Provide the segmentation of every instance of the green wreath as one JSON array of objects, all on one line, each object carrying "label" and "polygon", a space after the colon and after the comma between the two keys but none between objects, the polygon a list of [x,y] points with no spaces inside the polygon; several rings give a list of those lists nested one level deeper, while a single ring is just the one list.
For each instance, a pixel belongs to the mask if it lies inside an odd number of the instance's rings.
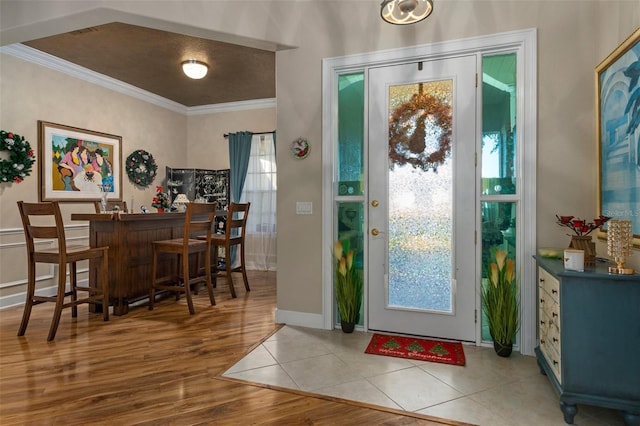
[{"label": "green wreath", "polygon": [[[437,172],[438,167],[444,163],[451,153],[452,120],[451,113],[451,108],[446,102],[428,93],[414,94],[411,99],[394,110],[390,118],[389,131],[389,156],[391,169],[395,165],[410,164],[415,168],[419,168],[425,171],[432,169]],[[425,138],[427,122],[440,131],[438,138],[438,149],[430,153],[425,152],[426,145]]]},{"label": "green wreath", "polygon": [[130,181],[135,185],[142,187],[148,187],[156,177],[157,165],[152,155],[148,152],[144,150],[136,150],[127,157],[126,162],[126,170]]},{"label": "green wreath", "polygon": [[35,157],[30,145],[22,136],[2,130],[0,133],[0,151],[9,151],[9,160],[0,159],[0,183],[10,183],[12,182],[19,183],[23,181],[25,177],[30,175],[33,163],[35,162]]}]

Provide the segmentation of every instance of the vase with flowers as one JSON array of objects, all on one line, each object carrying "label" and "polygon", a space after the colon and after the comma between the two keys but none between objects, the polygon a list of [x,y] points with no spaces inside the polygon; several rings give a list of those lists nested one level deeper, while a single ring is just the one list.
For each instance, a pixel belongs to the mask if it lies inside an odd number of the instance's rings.
[{"label": "vase with flowers", "polygon": [[346,333],[350,333],[354,331],[355,325],[358,321],[362,299],[363,287],[363,281],[361,271],[356,268],[354,264],[355,251],[351,249],[348,240],[342,242],[339,240],[334,243],[334,248],[333,253],[336,259],[335,268],[335,287],[336,301],[340,316],[342,330]]},{"label": "vase with flowers", "polygon": [[164,192],[162,186],[156,186],[156,195],[152,199],[152,206],[156,208],[159,213],[163,213],[165,209],[169,209],[171,204],[170,199],[168,193]]},{"label": "vase with flowers", "polygon": [[507,253],[502,247],[494,247],[491,251],[491,259],[488,265],[487,278],[482,287],[482,303],[485,315],[487,319],[489,331],[494,342],[494,350],[499,356],[506,357],[510,356],[515,339],[520,327],[520,306],[518,296],[518,290],[514,260],[507,257]]},{"label": "vase with flowers", "polygon": [[612,218],[600,215],[591,222],[570,215],[562,216],[556,215],[558,225],[571,229],[574,233],[570,234],[571,240],[569,247],[573,249],[584,250],[584,260],[586,265],[594,265],[596,256],[595,244],[592,240],[590,233],[595,230],[600,228]]}]

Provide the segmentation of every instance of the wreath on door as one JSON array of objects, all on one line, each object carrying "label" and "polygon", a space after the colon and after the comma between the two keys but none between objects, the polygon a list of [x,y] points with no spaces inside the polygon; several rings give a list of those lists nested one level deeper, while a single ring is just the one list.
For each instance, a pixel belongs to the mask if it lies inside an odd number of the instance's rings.
[{"label": "wreath on door", "polygon": [[[409,164],[425,171],[432,169],[436,173],[438,167],[444,163],[451,153],[452,118],[451,113],[451,106],[441,99],[429,93],[419,93],[413,95],[410,100],[393,110],[389,123],[389,156],[391,168],[397,165]],[[429,125],[429,129],[437,129],[441,133],[437,136],[438,148],[431,152],[425,152],[427,125]]]},{"label": "wreath on door", "polygon": [[9,183],[13,182],[18,183],[22,182],[24,178],[30,175],[32,167],[35,161],[35,155],[28,141],[18,134],[1,130],[0,133],[0,152],[4,151],[8,151],[9,155],[9,159],[0,159],[0,183]]}]

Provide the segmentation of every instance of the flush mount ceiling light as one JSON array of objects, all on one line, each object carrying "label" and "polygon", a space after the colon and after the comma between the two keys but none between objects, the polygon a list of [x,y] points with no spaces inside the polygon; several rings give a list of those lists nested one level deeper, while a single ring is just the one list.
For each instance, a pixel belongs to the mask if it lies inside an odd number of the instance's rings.
[{"label": "flush mount ceiling light", "polygon": [[429,16],[433,10],[433,5],[432,0],[383,0],[381,4],[381,16],[383,20],[392,24],[404,25],[411,24],[421,21]]},{"label": "flush mount ceiling light", "polygon": [[206,76],[208,70],[208,66],[206,63],[202,62],[192,59],[182,62],[183,71],[189,78],[196,79],[201,79]]}]

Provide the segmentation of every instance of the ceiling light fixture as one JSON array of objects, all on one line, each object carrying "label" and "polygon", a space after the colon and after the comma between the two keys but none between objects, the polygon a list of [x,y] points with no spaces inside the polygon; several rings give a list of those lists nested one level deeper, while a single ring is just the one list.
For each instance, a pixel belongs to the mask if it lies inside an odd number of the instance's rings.
[{"label": "ceiling light fixture", "polygon": [[183,71],[189,78],[196,79],[201,79],[206,76],[208,70],[208,66],[206,63],[198,61],[194,59],[190,59],[186,61],[183,61],[181,65],[182,65]]},{"label": "ceiling light fixture", "polygon": [[429,16],[433,10],[433,5],[432,0],[383,0],[381,4],[381,16],[383,20],[392,24],[403,25],[412,24],[423,20]]}]

